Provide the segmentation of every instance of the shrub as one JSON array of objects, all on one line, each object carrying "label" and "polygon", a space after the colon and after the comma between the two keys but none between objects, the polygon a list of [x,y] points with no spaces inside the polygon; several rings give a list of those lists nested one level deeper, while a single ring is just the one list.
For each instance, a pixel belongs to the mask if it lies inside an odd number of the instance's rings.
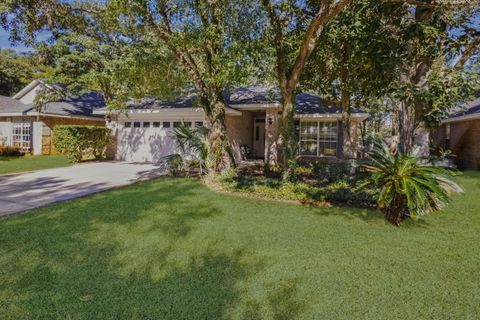
[{"label": "shrub", "polygon": [[185,159],[188,162],[187,169],[197,165],[200,170],[200,174],[207,170],[209,166],[207,163],[209,158],[209,146],[208,139],[209,129],[204,126],[193,129],[188,125],[181,123],[179,126],[174,128],[172,135],[181,151],[181,157]]},{"label": "shrub", "polygon": [[297,200],[303,203],[316,204],[324,204],[328,202],[344,205],[350,205],[364,207],[372,207],[375,203],[374,191],[370,189],[360,190],[350,181],[346,179],[322,186],[314,185],[299,181],[286,181],[281,179],[281,177],[271,178],[263,176],[247,175],[239,175],[241,176],[223,177],[220,178],[220,182],[224,188],[230,191],[246,193],[262,197],[281,200]]},{"label": "shrub", "polygon": [[362,187],[372,186],[378,189],[378,205],[384,214],[386,220],[395,225],[399,225],[406,218],[427,214],[440,209],[450,200],[450,192],[455,191],[461,192],[462,190],[452,179],[454,175],[454,171],[439,167],[422,164],[423,159],[416,157],[411,154],[404,154],[400,152],[393,154],[385,143],[379,142],[375,146],[370,154],[372,162],[362,167],[371,174],[363,181]]},{"label": "shrub", "polygon": [[0,155],[3,156],[17,156],[24,155],[24,151],[22,151],[19,147],[9,146],[0,145]]},{"label": "shrub", "polygon": [[58,125],[54,127],[53,138],[53,143],[56,150],[65,155],[74,162],[80,162],[86,155],[92,154],[96,159],[100,159],[104,157],[107,145],[109,144],[111,135],[110,129],[103,127],[71,125]]},{"label": "shrub", "polygon": [[313,171],[315,176],[321,181],[330,183],[335,182],[341,180],[350,175],[350,163],[336,163],[318,162],[313,165]]}]

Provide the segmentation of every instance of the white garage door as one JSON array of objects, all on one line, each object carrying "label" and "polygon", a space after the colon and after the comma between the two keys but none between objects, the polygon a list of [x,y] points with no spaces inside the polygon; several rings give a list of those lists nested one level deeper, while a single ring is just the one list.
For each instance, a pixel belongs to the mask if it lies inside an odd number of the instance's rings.
[{"label": "white garage door", "polygon": [[[156,163],[164,157],[175,153],[179,153],[175,140],[172,136],[172,128],[182,121],[162,121],[140,120],[129,120],[119,123],[117,154],[118,159],[131,162],[151,162]],[[185,121],[184,124],[197,125],[204,124],[200,121]]]}]

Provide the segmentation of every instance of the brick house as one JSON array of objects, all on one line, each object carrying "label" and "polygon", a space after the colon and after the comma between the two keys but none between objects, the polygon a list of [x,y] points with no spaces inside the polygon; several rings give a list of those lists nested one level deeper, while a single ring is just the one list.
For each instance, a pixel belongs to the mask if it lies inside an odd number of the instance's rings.
[{"label": "brick house", "polygon": [[[200,126],[206,123],[205,115],[202,109],[197,107],[194,93],[169,101],[146,98],[136,101],[130,100],[125,111],[112,113],[108,108],[95,109],[94,114],[106,116],[107,126],[111,128],[115,138],[115,159],[137,162],[155,162],[165,156],[177,152],[175,143],[171,134],[172,128],[183,122],[193,126]],[[247,87],[236,88],[223,95],[228,106],[226,113],[227,134],[233,149],[236,161],[243,159],[245,149],[249,150],[250,156],[272,163],[277,157],[279,109],[281,105],[279,91],[274,87],[266,85],[255,85]],[[299,147],[299,156],[308,159],[316,159],[323,158],[335,160],[344,158],[344,142],[341,110],[338,106],[325,105],[320,97],[307,93],[301,93],[296,96],[295,133]],[[352,131],[351,135],[356,142],[357,125],[366,119],[368,115],[358,110],[353,110],[351,115]]]},{"label": "brick house", "polygon": [[432,134],[432,139],[435,144],[445,149],[450,149],[455,155],[455,161],[459,168],[466,169],[480,169],[480,97],[474,101],[466,104],[466,109],[452,114],[447,120],[443,121],[439,129]]},{"label": "brick house", "polygon": [[40,80],[34,80],[23,89],[12,97],[0,96],[0,144],[12,146],[16,146],[35,155],[48,154],[54,153],[52,142],[52,131],[55,125],[62,124],[90,125],[101,126],[105,126],[105,121],[103,117],[93,114],[93,110],[106,106],[103,98],[98,92],[92,91],[73,97],[67,97],[61,101],[47,103],[44,109],[41,113],[37,112],[33,105],[34,100],[38,93],[47,86],[51,88],[49,85]]}]

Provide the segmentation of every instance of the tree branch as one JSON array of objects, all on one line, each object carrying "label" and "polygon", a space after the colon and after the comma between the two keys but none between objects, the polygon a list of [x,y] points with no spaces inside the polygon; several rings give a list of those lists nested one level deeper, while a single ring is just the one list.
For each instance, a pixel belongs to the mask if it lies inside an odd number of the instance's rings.
[{"label": "tree branch", "polygon": [[477,35],[465,49],[461,56],[460,57],[454,65],[454,68],[459,69],[463,68],[465,64],[472,56],[476,54],[480,46],[480,35]]},{"label": "tree branch", "polygon": [[411,6],[424,7],[432,8],[440,6],[459,6],[473,4],[475,3],[475,0],[431,0],[427,1],[415,0],[382,0],[387,3],[400,4],[406,4]]},{"label": "tree branch", "polygon": [[288,86],[290,90],[294,90],[299,81],[307,60],[316,47],[319,38],[323,31],[325,25],[339,14],[352,0],[340,0],[332,7],[330,1],[327,1],[327,4],[321,5],[317,14],[308,27],[301,44],[299,53],[289,75]]}]

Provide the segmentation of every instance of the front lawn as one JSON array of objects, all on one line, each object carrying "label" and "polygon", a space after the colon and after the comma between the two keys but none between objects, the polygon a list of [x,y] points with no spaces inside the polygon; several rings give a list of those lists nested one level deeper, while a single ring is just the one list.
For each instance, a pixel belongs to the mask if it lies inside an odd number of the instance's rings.
[{"label": "front lawn", "polygon": [[160,179],[35,210],[31,213],[0,220],[0,319],[359,319],[476,319],[480,313],[480,172],[464,174],[460,179],[468,193],[456,196],[454,202],[444,211],[414,222],[408,221],[399,228],[387,224],[378,212],[365,209],[303,207],[299,205],[257,200],[215,193],[195,180]]},{"label": "front lawn", "polygon": [[69,166],[71,163],[66,157],[62,156],[0,156],[0,175],[3,174],[23,172],[30,171],[53,168]]}]

